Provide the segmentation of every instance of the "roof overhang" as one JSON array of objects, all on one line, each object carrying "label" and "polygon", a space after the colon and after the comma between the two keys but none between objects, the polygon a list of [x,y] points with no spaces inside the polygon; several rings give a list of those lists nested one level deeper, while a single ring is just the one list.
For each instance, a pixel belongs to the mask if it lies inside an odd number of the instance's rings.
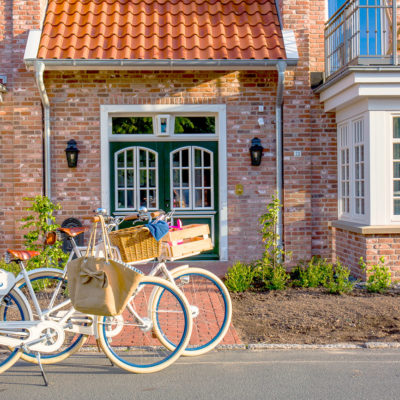
[{"label": "roof overhang", "polygon": [[25,63],[28,70],[34,70],[36,62],[42,62],[45,66],[46,70],[178,70],[211,70],[215,71],[222,70],[275,70],[278,64],[285,62],[288,67],[297,65],[298,61],[298,54],[294,32],[288,30],[283,32],[283,36],[287,58],[285,59],[264,59],[260,60],[256,59],[224,59],[216,60],[212,59],[200,60],[174,60],[170,59],[162,60],[152,59],[148,60],[138,59],[38,59],[37,56],[41,34],[41,30],[30,30],[24,56]]}]

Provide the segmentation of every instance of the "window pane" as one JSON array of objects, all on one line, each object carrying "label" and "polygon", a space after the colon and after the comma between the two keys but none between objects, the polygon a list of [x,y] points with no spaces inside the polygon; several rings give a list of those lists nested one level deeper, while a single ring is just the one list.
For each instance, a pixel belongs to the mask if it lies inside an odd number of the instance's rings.
[{"label": "window pane", "polygon": [[182,117],[176,116],[175,121],[174,134],[215,134],[215,117]]},{"label": "window pane", "polygon": [[173,186],[175,187],[179,187],[180,185],[180,179],[179,170],[175,169],[173,171]]},{"label": "window pane", "polygon": [[400,199],[394,199],[394,215],[400,215]]},{"label": "window pane", "polygon": [[204,192],[204,206],[207,207],[211,207],[211,190],[209,189],[205,189]]},{"label": "window pane", "polygon": [[149,206],[153,208],[156,208],[156,191],[154,190],[149,190]]},{"label": "window pane", "polygon": [[202,151],[196,149],[195,152],[195,167],[201,167],[202,165],[202,159],[201,157]]},{"label": "window pane", "polygon": [[395,117],[393,120],[393,138],[400,138],[400,119],[399,117]]},{"label": "window pane", "polygon": [[152,117],[116,117],[112,119],[112,135],[131,134],[153,134],[153,121]]},{"label": "window pane", "polygon": [[175,167],[179,167],[180,163],[180,152],[176,152],[175,154],[174,152],[173,159],[173,166]]},{"label": "window pane", "polygon": [[181,152],[182,154],[182,165],[180,166],[184,167],[188,167],[189,165],[189,150],[186,149]]},{"label": "window pane", "polygon": [[120,190],[119,192],[118,190],[118,207],[121,208],[125,208],[125,192]]},{"label": "window pane", "polygon": [[149,167],[156,167],[156,158],[154,153],[150,152],[149,153]]},{"label": "window pane", "polygon": [[147,165],[146,160],[146,156],[148,152],[144,150],[140,150],[139,159],[140,163],[140,167],[146,167]]},{"label": "window pane", "polygon": [[203,153],[204,161],[204,167],[210,167],[211,165],[211,160],[210,153],[206,152]]},{"label": "window pane", "polygon": [[195,207],[202,207],[202,190],[195,190]]},{"label": "window pane", "polygon": [[394,186],[393,184],[394,187],[393,188],[394,196],[399,197],[400,197],[400,181],[395,181],[393,182]]},{"label": "window pane", "polygon": [[400,178],[400,162],[394,162],[393,165],[394,170],[393,173],[394,178]]},{"label": "window pane", "polygon": [[394,143],[393,146],[393,158],[396,160],[400,159],[400,143]]},{"label": "window pane", "polygon": [[211,187],[211,170],[209,169],[205,169],[204,172],[204,184],[203,182],[204,187]]}]

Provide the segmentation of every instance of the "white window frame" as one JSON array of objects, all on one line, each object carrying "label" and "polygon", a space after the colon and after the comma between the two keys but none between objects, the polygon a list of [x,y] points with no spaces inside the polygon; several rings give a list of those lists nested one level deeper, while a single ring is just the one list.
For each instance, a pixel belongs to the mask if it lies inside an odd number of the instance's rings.
[{"label": "white window frame", "polygon": [[[366,222],[368,218],[369,201],[367,188],[369,184],[367,170],[368,165],[366,121],[364,116],[358,116],[358,117],[347,120],[338,125],[338,218],[344,220],[358,222]],[[349,172],[348,181],[343,179],[342,167],[348,164],[342,164],[342,151],[348,151],[348,163]],[[357,148],[363,148],[363,161],[357,163],[355,153]],[[356,196],[356,186],[357,182],[363,182],[363,196]],[[363,175],[363,179],[356,179],[356,168],[362,165]],[[361,203],[363,200],[364,208],[364,213],[357,212],[356,204],[357,200]],[[343,210],[343,199],[349,198],[349,210]],[[348,182],[349,193],[343,193],[342,184]]]},{"label": "white window frame", "polygon": [[400,139],[396,139],[393,137],[394,129],[394,118],[400,118],[400,114],[391,114],[390,127],[390,152],[389,150],[390,158],[390,207],[391,221],[396,222],[400,222],[400,215],[395,215],[394,212],[394,178],[394,170],[393,166],[394,160],[393,148],[395,143],[400,143]]},{"label": "white window frame", "polygon": [[[222,104],[192,105],[158,105],[147,104],[145,105],[100,105],[101,154],[101,203],[103,208],[110,209],[110,163],[109,156],[110,142],[138,142],[175,141],[190,142],[209,141],[213,140],[218,142],[218,176],[219,184],[217,189],[219,202],[218,206],[219,212],[219,261],[228,261],[228,219],[227,194],[228,190],[227,185],[227,151],[226,128],[226,105]],[[216,120],[216,130],[215,134],[180,134],[161,137],[154,135],[112,135],[112,117],[125,116],[154,116],[160,114],[165,114],[183,116],[215,116]],[[173,117],[170,122],[173,123]]]}]

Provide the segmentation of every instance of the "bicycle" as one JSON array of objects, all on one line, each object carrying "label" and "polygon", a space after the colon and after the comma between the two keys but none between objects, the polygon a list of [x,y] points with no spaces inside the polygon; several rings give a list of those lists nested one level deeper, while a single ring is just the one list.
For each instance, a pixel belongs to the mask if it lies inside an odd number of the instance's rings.
[{"label": "bicycle", "polygon": [[[183,355],[192,356],[203,354],[211,350],[220,343],[229,327],[231,319],[232,309],[229,293],[222,281],[208,270],[190,267],[186,264],[169,271],[165,260],[160,259],[153,267],[149,275],[154,276],[158,275],[172,283],[182,290],[189,302],[193,323],[192,335]],[[48,301],[48,308],[54,307],[56,299],[61,304],[65,299],[63,288],[66,288],[66,275],[67,269],[62,270],[43,268],[29,272],[29,279],[39,286],[42,302]],[[80,324],[80,335],[76,335],[76,330],[67,333],[63,350],[42,356],[42,364],[51,364],[60,362],[76,352],[83,346],[91,332],[86,326],[84,315],[80,315],[79,319],[75,318],[74,325]],[[125,221],[144,221],[151,218],[169,220],[172,216],[172,212],[168,213],[160,212],[149,213],[145,210],[126,216],[113,217],[108,215],[104,209],[98,209],[94,211],[104,216],[109,233]],[[64,234],[71,245],[71,250],[67,264],[74,257],[80,257],[82,252],[86,247],[78,247],[74,238],[87,231],[87,227],[77,228],[59,228],[59,233]],[[174,343],[166,339],[161,333],[158,338],[163,345],[171,351],[174,347]],[[23,353],[22,358],[30,362],[37,362],[35,355]],[[25,281],[21,277],[16,284],[20,289],[25,290]],[[118,249],[114,248],[115,258],[122,260]],[[98,252],[102,250],[101,242],[98,246]]]},{"label": "bicycle", "polygon": [[[52,295],[49,308],[42,310],[41,302],[36,295],[35,290],[24,263],[32,257],[38,255],[38,252],[7,250],[9,261],[15,261],[19,264],[23,278],[36,312],[36,320],[28,299],[16,285],[17,281],[13,274],[1,270],[0,311],[0,373],[9,368],[25,353],[25,357],[34,357],[39,366],[46,385],[47,381],[42,366],[42,354],[72,354],[70,350],[63,348],[65,332],[71,332],[78,337],[83,334],[95,335],[97,343],[112,363],[130,372],[141,373],[149,373],[159,371],[170,365],[181,355],[189,341],[192,327],[191,313],[186,299],[180,290],[165,280],[156,277],[144,276],[123,313],[115,317],[100,317],[81,314],[74,310],[68,299],[54,305],[57,296],[64,280],[59,278],[62,271],[54,274],[58,283]],[[156,338],[161,335],[167,337],[174,345],[173,351],[161,345]],[[132,338],[136,341],[127,346],[126,337]],[[81,343],[79,339],[74,341],[75,346]],[[55,361],[50,357],[51,363]]]},{"label": "bicycle", "polygon": [[[192,311],[193,325],[192,337],[186,349],[183,353],[184,356],[195,356],[207,353],[216,347],[221,341],[229,328],[232,314],[232,306],[229,292],[221,280],[214,274],[206,269],[193,267],[186,264],[169,271],[167,265],[167,261],[177,260],[162,254],[149,272],[149,276],[161,276],[180,288],[188,300]],[[172,219],[174,211],[167,213],[161,210],[150,215],[145,208],[133,215],[112,217],[103,209],[96,210],[103,214],[109,233],[125,221],[148,221],[155,217],[155,222],[161,220],[168,221]],[[167,347],[172,349],[172,345],[162,336],[158,339]],[[143,261],[127,263],[131,265],[143,263]]]}]

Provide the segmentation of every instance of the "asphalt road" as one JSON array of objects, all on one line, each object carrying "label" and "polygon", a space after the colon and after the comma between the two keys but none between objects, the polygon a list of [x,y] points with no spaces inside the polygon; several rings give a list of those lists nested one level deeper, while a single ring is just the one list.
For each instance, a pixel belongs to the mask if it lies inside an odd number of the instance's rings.
[{"label": "asphalt road", "polygon": [[152,375],[133,375],[111,366],[106,358],[100,354],[87,354],[81,353],[57,365],[44,366],[51,386],[44,388],[38,367],[21,362],[0,376],[0,400],[73,399],[97,400],[108,399],[128,400],[138,399],[143,400],[222,399],[293,399],[300,400],[325,399],[358,399],[363,400],[400,399],[400,349],[361,349],[359,350],[307,350],[225,351],[213,352],[197,358],[182,358],[165,370]]}]

